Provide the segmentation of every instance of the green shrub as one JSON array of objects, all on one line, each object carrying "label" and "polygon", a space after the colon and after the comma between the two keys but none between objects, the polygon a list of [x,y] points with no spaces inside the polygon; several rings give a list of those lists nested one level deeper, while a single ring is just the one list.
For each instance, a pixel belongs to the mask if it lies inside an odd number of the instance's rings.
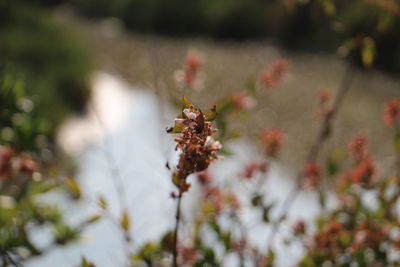
[{"label": "green shrub", "polygon": [[35,112],[42,118],[48,121],[50,125],[49,133],[54,131],[69,111],[82,111],[89,94],[87,77],[91,67],[89,55],[86,48],[63,26],[55,22],[47,12],[36,7],[31,7],[19,2],[2,2],[0,10],[0,65],[11,67],[18,74],[25,85],[25,94],[35,100]]}]

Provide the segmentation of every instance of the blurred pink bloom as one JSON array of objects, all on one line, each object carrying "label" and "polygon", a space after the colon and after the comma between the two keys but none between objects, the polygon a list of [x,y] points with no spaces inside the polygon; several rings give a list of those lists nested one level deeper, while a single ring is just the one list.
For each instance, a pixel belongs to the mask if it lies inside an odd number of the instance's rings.
[{"label": "blurred pink bloom", "polygon": [[275,61],[266,69],[267,70],[262,71],[261,76],[261,78],[260,76],[262,82],[266,88],[270,88],[274,87],[277,83],[281,81],[284,75],[287,71],[289,69],[290,65],[289,61],[284,59],[280,59]]},{"label": "blurred pink bloom", "polygon": [[178,86],[184,88],[190,88],[200,90],[203,88],[204,78],[204,74],[200,70],[202,63],[201,57],[197,54],[191,53],[186,56],[183,64],[183,68],[178,70],[174,72],[174,78]]},{"label": "blurred pink bloom", "polygon": [[253,108],[256,104],[256,100],[246,92],[240,92],[232,94],[232,100],[236,108],[239,109],[248,110]]}]

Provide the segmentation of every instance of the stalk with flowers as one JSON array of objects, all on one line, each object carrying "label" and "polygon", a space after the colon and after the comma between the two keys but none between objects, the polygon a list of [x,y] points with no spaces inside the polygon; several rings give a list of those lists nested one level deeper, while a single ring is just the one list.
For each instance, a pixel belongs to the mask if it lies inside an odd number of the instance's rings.
[{"label": "stalk with flowers", "polygon": [[216,154],[222,147],[219,141],[215,141],[213,136],[216,131],[210,120],[215,117],[215,107],[205,114],[199,109],[194,107],[186,97],[182,98],[184,104],[182,112],[175,121],[175,125],[167,130],[167,132],[176,134],[175,141],[177,144],[175,149],[180,151],[179,161],[175,169],[172,174],[172,180],[178,190],[177,194],[173,193],[173,197],[177,199],[176,218],[173,241],[173,265],[178,267],[178,236],[179,224],[181,216],[181,203],[183,194],[189,190],[190,185],[187,181],[187,177],[192,174],[206,170],[213,161],[221,157]]}]

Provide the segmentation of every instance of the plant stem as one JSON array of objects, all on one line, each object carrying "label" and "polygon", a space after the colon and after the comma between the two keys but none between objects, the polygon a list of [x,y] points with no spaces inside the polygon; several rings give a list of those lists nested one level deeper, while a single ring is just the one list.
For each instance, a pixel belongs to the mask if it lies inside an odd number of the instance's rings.
[{"label": "plant stem", "polygon": [[176,217],[175,224],[174,234],[173,241],[173,265],[174,267],[178,267],[178,235],[179,225],[181,217],[181,208],[182,196],[182,192],[179,192],[177,204],[176,208],[176,212],[175,219]]},{"label": "plant stem", "polygon": [[[306,163],[315,162],[325,142],[329,138],[332,125],[333,121],[341,107],[344,101],[351,86],[354,76],[354,68],[349,64],[343,78],[332,108],[331,112],[324,120],[322,124],[319,132],[313,144],[310,149],[309,153],[306,158]],[[272,222],[271,229],[267,241],[267,245],[268,249],[270,249],[275,236],[279,230],[280,223],[282,222],[289,213],[293,203],[299,193],[302,186],[303,178],[303,174],[302,169],[297,175],[295,184],[293,188],[289,193],[284,200],[278,216],[277,220]]]},{"label": "plant stem", "polygon": [[8,266],[23,267],[24,265],[19,262],[16,261],[9,255],[8,251],[0,247],[0,258],[2,261],[2,265],[4,266]]}]

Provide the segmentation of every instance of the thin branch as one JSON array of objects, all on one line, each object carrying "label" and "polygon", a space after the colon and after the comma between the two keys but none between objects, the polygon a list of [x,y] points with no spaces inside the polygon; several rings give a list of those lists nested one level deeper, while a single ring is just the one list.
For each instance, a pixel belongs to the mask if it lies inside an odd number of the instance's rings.
[{"label": "thin branch", "polygon": [[181,218],[181,206],[182,196],[182,192],[179,192],[176,208],[175,223],[174,233],[173,240],[173,265],[174,267],[178,267],[178,238],[179,226]]},{"label": "thin branch", "polygon": [[[112,178],[113,184],[115,188],[119,202],[120,207],[122,211],[127,211],[126,194],[124,185],[122,175],[117,165],[117,162],[112,152],[112,146],[111,139],[104,137],[103,140],[104,154],[107,164],[110,173]],[[128,231],[126,231],[120,227],[122,233],[124,238],[125,248],[127,257],[129,258],[130,250],[129,246],[131,241],[131,237]],[[94,106],[93,103],[90,103],[90,107],[92,110],[96,118],[100,128],[105,134],[106,130],[105,125]],[[130,264],[127,265],[130,266]]]},{"label": "thin branch", "polygon": [[[340,87],[331,111],[329,115],[325,119],[322,124],[319,132],[313,144],[310,149],[309,153],[306,158],[306,163],[313,162],[317,159],[322,148],[326,140],[329,138],[331,129],[332,129],[332,124],[338,113],[350,89],[352,82],[354,78],[354,69],[352,65],[349,65],[342,80]],[[289,214],[291,208],[302,187],[303,177],[303,172],[299,170],[294,186],[284,200],[282,206],[278,215],[278,219],[272,222],[271,229],[267,241],[267,245],[268,249],[270,249],[275,236],[278,232],[281,221]]]},{"label": "thin branch", "polygon": [[2,260],[3,264],[3,266],[12,266],[19,267],[23,267],[25,266],[21,263],[14,260],[11,256],[8,251],[0,247],[0,256]]}]

